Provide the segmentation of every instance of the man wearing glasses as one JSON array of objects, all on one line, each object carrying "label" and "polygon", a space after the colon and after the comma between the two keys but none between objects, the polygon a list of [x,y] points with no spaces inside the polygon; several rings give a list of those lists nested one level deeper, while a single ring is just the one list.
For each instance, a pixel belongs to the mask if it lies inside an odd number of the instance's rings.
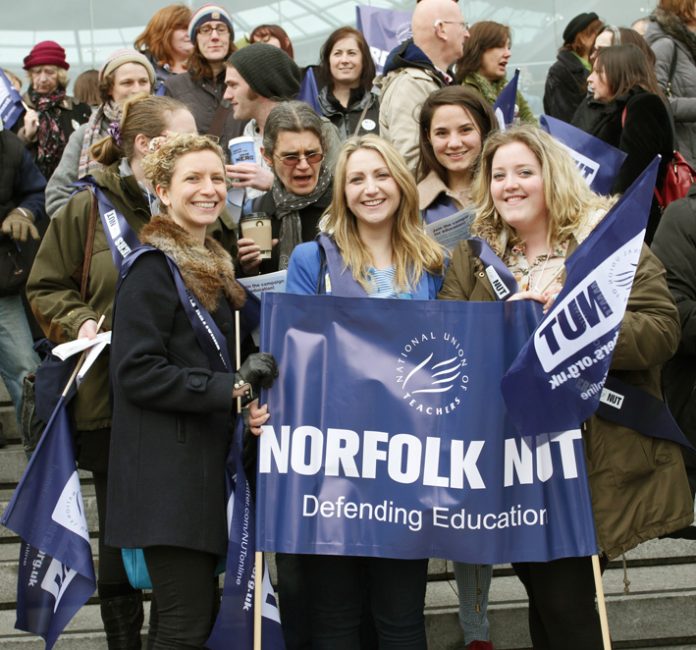
[{"label": "man wearing glasses", "polygon": [[418,156],[419,127],[418,122],[421,106],[430,93],[453,82],[448,70],[462,55],[464,42],[469,36],[468,28],[457,3],[450,0],[423,0],[418,2],[412,16],[412,28],[413,38],[401,44],[390,53],[385,66],[381,83],[382,93],[380,103],[380,135],[392,143],[404,157],[410,169],[415,172]]},{"label": "man wearing glasses", "polygon": [[165,94],[175,98],[185,103],[194,116],[199,133],[217,136],[226,151],[229,139],[241,135],[244,123],[234,118],[231,107],[228,102],[223,100],[225,89],[225,60],[235,51],[233,26],[229,14],[220,6],[207,4],[194,13],[188,27],[189,36],[194,46],[186,73],[171,76],[165,83]]}]

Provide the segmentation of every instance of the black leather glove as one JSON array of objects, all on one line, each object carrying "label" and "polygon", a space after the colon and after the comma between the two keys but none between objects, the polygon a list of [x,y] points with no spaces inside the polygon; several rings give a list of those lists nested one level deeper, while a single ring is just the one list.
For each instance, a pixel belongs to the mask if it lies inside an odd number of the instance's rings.
[{"label": "black leather glove", "polygon": [[243,364],[235,374],[234,388],[237,389],[247,386],[247,392],[242,398],[243,404],[247,404],[255,399],[258,394],[260,388],[270,388],[278,374],[278,370],[277,365],[273,356],[267,353],[253,353],[247,357]]}]

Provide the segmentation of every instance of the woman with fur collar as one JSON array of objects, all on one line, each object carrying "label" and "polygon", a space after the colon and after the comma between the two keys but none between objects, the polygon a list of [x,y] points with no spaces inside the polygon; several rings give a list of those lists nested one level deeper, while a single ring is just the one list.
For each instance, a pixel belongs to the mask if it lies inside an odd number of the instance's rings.
[{"label": "woman with fur collar", "polygon": [[[57,344],[80,338],[94,338],[97,333],[97,321],[104,315],[103,329],[108,332],[112,325],[112,308],[118,276],[93,193],[87,188],[74,194],[65,207],[50,223],[34,262],[27,284],[27,294],[32,310],[48,339]],[[131,587],[124,570],[120,550],[104,544],[109,443],[111,431],[112,408],[109,400],[108,349],[99,357],[87,375],[71,405],[75,426],[75,446],[78,466],[93,473],[99,523],[99,569],[97,583],[102,618],[109,648],[139,647],[143,617],[142,594]],[[117,211],[121,213],[129,228],[137,235],[150,218],[155,197],[147,185],[142,169],[142,162],[151,141],[168,133],[196,132],[193,117],[183,104],[170,98],[142,95],[125,102],[120,123],[91,148],[91,156],[103,166],[93,174],[94,183]]]},{"label": "woman with fur collar", "polygon": [[[548,134],[525,125],[490,135],[482,151],[480,172],[474,187],[474,199],[478,208],[471,232],[487,241],[514,275],[521,290],[510,299],[535,300],[549,307],[564,284],[564,261],[605,215],[612,201],[595,195],[588,188],[568,154]],[[583,437],[598,544],[605,562],[643,542],[686,526],[693,520],[693,505],[680,450],[675,443],[646,436],[595,415],[583,425]],[[599,650],[603,647],[590,557],[560,559],[542,563],[513,563],[513,567],[528,591],[530,632],[534,648],[564,648],[568,650]],[[620,380],[660,397],[660,368],[675,352],[679,339],[678,313],[667,287],[662,266],[644,245],[609,372]],[[446,299],[487,301],[496,299],[493,288],[467,240],[456,247],[440,296]]]},{"label": "woman with fur collar", "polygon": [[651,16],[645,37],[655,53],[656,59],[655,70],[658,81],[668,97],[675,123],[676,147],[692,166],[696,166],[696,0],[659,0],[657,8]]},{"label": "woman with fur collar", "polygon": [[[161,214],[141,229],[140,240],[154,248],[133,260],[116,296],[111,359],[114,412],[111,443],[106,534],[108,544],[121,548],[143,548],[159,617],[153,648],[202,647],[210,633],[217,606],[215,567],[227,551],[226,492],[225,468],[236,399],[270,386],[277,373],[272,356],[260,353],[250,355],[237,372],[215,355],[206,354],[182,303],[169,262],[176,264],[190,297],[208,312],[203,314],[209,336],[233,358],[235,335],[234,312],[245,303],[246,294],[235,279],[231,255],[205,232],[215,222],[226,205],[226,180],[223,150],[208,137],[182,134],[169,139],[143,161],[144,172],[160,201]],[[249,424],[255,432],[268,418],[267,410],[251,402]]]}]

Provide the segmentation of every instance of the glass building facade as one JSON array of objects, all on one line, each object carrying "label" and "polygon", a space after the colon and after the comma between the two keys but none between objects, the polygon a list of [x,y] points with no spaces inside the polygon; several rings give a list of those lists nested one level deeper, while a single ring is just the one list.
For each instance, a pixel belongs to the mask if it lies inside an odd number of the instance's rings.
[{"label": "glass building facade", "polygon": [[[160,0],[29,0],[25,1],[4,0],[0,25],[0,66],[9,69],[23,77],[22,60],[36,42],[49,39],[57,41],[66,49],[72,80],[84,69],[98,68],[109,53],[118,48],[131,46],[154,11],[170,3]],[[567,0],[518,0],[514,4],[500,0],[460,0],[460,5],[466,21],[493,20],[512,27],[512,57],[508,70],[521,69],[521,89],[536,114],[541,112],[544,81],[548,67],[554,61],[564,27],[575,14],[593,10],[606,22],[619,26],[629,26],[633,21],[650,13],[654,7],[654,0],[616,0],[608,4],[594,0],[579,5]],[[263,22],[283,25],[293,42],[298,64],[305,65],[317,62],[321,45],[330,32],[342,25],[355,25],[355,4],[344,0],[281,0],[273,3],[260,0],[229,0],[220,3],[232,14],[236,40]],[[378,7],[410,11],[416,3],[384,0],[363,3]],[[195,9],[204,2],[184,2]]]}]

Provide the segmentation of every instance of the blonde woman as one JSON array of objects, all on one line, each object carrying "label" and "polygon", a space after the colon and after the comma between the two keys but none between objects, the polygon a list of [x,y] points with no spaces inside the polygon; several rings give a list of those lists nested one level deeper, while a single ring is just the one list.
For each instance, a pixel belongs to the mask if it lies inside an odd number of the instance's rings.
[{"label": "blonde woman", "polygon": [[[413,178],[397,151],[385,140],[373,135],[349,139],[342,150],[336,168],[332,201],[319,225],[320,241],[299,245],[293,253],[288,270],[288,292],[308,294],[330,292],[344,296],[342,287],[352,295],[368,295],[374,297],[433,299],[443,273],[444,256],[439,246],[423,233],[418,208],[418,195]],[[321,265],[320,247],[325,251],[334,246],[346,270],[332,268],[327,254],[330,290],[322,277],[324,291],[318,291],[317,282]]]},{"label": "blonde woman", "polygon": [[[548,135],[535,127],[523,126],[492,134],[484,144],[479,175],[474,184],[474,202],[479,206],[471,231],[490,245],[514,275],[521,290],[510,299],[531,299],[549,306],[564,283],[564,262],[606,213],[612,202],[591,193],[566,152]],[[693,518],[693,505],[678,445],[644,435],[594,415],[582,428],[598,543],[605,562],[649,539],[660,536],[687,525]],[[546,562],[512,564],[528,592],[530,632],[534,648],[563,648],[569,650],[599,650],[603,648],[590,557],[564,558]],[[676,350],[679,339],[679,318],[666,284],[662,266],[644,245],[609,373],[660,398],[660,367]],[[440,295],[443,299],[486,301],[495,300],[495,292],[467,240],[456,247]]]},{"label": "blonde woman", "polygon": [[[349,139],[341,151],[336,168],[332,202],[321,221],[318,241],[298,245],[291,256],[287,280],[287,292],[302,294],[330,293],[341,296],[411,299],[433,299],[441,282],[444,263],[443,251],[422,231],[415,182],[401,157],[391,145],[376,136],[368,135]],[[427,559],[409,560],[322,555],[300,556],[310,605],[312,647],[329,650],[360,648],[361,617],[364,607],[370,608],[381,647],[418,650],[426,649],[426,642],[423,610],[427,575]],[[369,604],[364,602],[369,591]]]}]

